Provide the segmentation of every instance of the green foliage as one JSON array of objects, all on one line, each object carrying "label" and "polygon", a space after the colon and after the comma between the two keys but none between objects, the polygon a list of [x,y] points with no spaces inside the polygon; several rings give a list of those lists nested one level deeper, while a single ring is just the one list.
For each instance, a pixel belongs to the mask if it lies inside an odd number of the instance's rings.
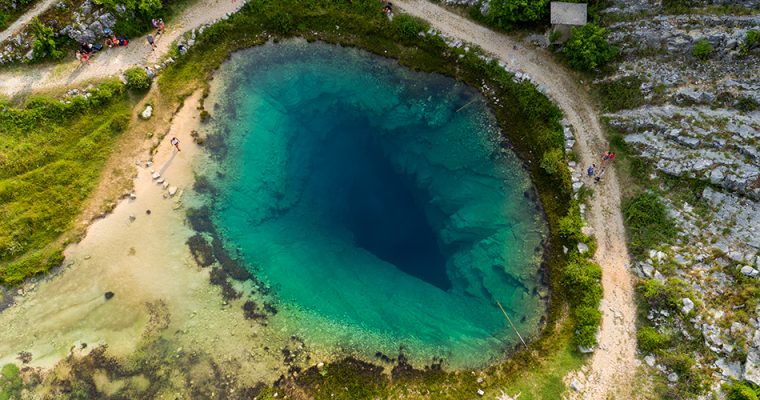
[{"label": "green foliage", "polygon": [[32,22],[30,28],[35,39],[32,45],[34,60],[41,60],[47,58],[58,59],[62,58],[64,54],[60,47],[53,29],[42,24],[36,16]]},{"label": "green foliage", "polygon": [[680,13],[689,13],[694,5],[694,0],[663,0],[662,5],[665,12],[673,14]]},{"label": "green foliage", "polygon": [[667,243],[671,241],[677,233],[676,227],[673,221],[668,215],[665,205],[656,194],[648,192],[644,193],[640,193],[633,197],[623,202],[623,213],[628,231],[631,252],[637,255],[643,255],[645,251],[653,248],[660,243]]},{"label": "green foliage", "polygon": [[69,103],[49,98],[39,97],[30,99],[24,108],[6,107],[0,111],[0,147],[4,150],[0,159],[0,284],[17,284],[28,276],[44,272],[62,261],[60,245],[53,244],[55,240],[67,231],[99,177],[99,172],[107,157],[113,140],[128,124],[124,111],[129,105],[126,101],[123,85],[117,81],[108,81],[91,90],[89,99],[80,96],[72,98]]},{"label": "green foliage", "polygon": [[518,23],[533,22],[539,21],[547,15],[549,10],[548,5],[548,0],[492,0],[486,18],[488,22],[498,27],[505,29],[509,29]]},{"label": "green foliage", "polygon": [[668,343],[668,338],[658,332],[655,328],[648,326],[640,327],[637,333],[637,340],[639,349],[644,352],[651,353],[664,348]]},{"label": "green foliage", "polygon": [[591,23],[579,28],[573,28],[571,35],[563,50],[563,54],[573,68],[584,71],[590,71],[602,66],[614,58],[617,53],[617,49],[611,46],[607,40],[607,30]]},{"label": "green foliage", "polygon": [[598,91],[601,97],[602,104],[604,112],[615,112],[620,110],[636,108],[644,104],[644,96],[641,90],[641,80],[636,76],[627,76],[614,81],[602,83],[598,85]]},{"label": "green foliage", "polygon": [[424,21],[414,17],[403,14],[394,17],[393,22],[394,27],[398,35],[408,40],[414,39],[421,32],[425,32],[429,29],[429,25]]},{"label": "green foliage", "polygon": [[129,90],[140,91],[144,91],[150,88],[151,84],[151,80],[148,76],[146,71],[142,68],[138,67],[133,67],[125,70],[126,86]]},{"label": "green foliage", "polygon": [[15,364],[7,364],[2,367],[2,371],[0,373],[0,400],[18,399],[20,396],[21,390],[23,386],[19,369]]},{"label": "green foliage", "polygon": [[665,283],[656,279],[644,279],[640,281],[637,287],[637,291],[645,302],[653,309],[668,309],[675,312],[680,312],[681,299],[689,296],[687,284],[681,280],[676,278],[669,278]]},{"label": "green foliage", "polygon": [[760,106],[754,98],[750,97],[741,97],[737,100],[736,107],[739,111],[749,112],[757,110]]},{"label": "green foliage", "polygon": [[701,39],[694,43],[692,50],[692,55],[700,60],[705,61],[709,58],[713,50],[713,48],[709,41],[705,39]]},{"label": "green foliage", "polygon": [[746,34],[744,41],[740,45],[740,54],[745,57],[760,41],[760,31],[756,30],[749,30]]},{"label": "green foliage", "polygon": [[573,257],[563,271],[562,283],[566,289],[569,302],[574,307],[573,314],[575,318],[576,333],[575,338],[576,344],[586,347],[590,347],[596,344],[595,334],[599,325],[601,314],[598,309],[602,296],[602,288],[600,283],[601,275],[601,267],[585,259]]},{"label": "green foliage", "polygon": [[117,5],[123,5],[125,9],[124,13],[119,13],[119,17],[115,26],[114,31],[127,37],[138,37],[152,28],[151,19],[164,16],[167,12],[166,7],[175,3],[181,2],[182,0],[143,0],[92,0],[96,4],[102,5],[107,9],[115,14]]},{"label": "green foliage", "polygon": [[733,381],[729,384],[724,384],[722,388],[726,394],[726,400],[756,400],[760,399],[760,387],[748,381]]},{"label": "green foliage", "polygon": [[553,175],[565,169],[564,158],[564,153],[562,149],[555,148],[545,152],[542,158],[540,163],[540,167],[548,174]]}]

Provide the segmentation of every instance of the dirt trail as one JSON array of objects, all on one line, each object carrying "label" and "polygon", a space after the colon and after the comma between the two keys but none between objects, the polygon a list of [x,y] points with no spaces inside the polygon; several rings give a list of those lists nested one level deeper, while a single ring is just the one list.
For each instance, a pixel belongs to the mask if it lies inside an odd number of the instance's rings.
[{"label": "dirt trail", "polygon": [[197,28],[234,12],[244,5],[245,1],[215,0],[200,0],[195,4],[189,7],[168,23],[165,33],[156,38],[157,49],[152,52],[145,37],[130,39],[130,44],[126,47],[106,49],[95,55],[90,65],[81,65],[76,59],[65,63],[38,67],[24,67],[0,73],[0,94],[10,97],[36,90],[70,86],[101,78],[113,76],[132,66],[150,65],[157,62],[169,52],[171,44],[185,32]]},{"label": "dirt trail", "polygon": [[[639,363],[636,357],[635,324],[636,309],[633,296],[633,283],[627,267],[630,261],[625,243],[625,234],[620,206],[620,190],[615,171],[609,168],[601,187],[595,187],[596,194],[587,213],[587,218],[598,241],[598,249],[594,259],[602,266],[604,295],[602,302],[602,318],[599,345],[592,358],[590,371],[586,374],[575,372],[566,378],[566,383],[576,378],[583,386],[580,391],[569,393],[570,398],[595,399],[620,398],[632,398],[636,395],[631,392],[631,383]],[[417,0],[397,0],[393,3],[405,13],[430,21],[433,28],[464,41],[474,43],[506,63],[510,69],[526,73],[538,84],[544,87],[551,98],[562,110],[574,129],[577,140],[576,149],[580,158],[579,168],[599,161],[601,153],[607,149],[607,143],[597,117],[597,113],[583,83],[575,80],[576,75],[554,61],[549,53],[539,49],[526,48],[523,43],[488,29],[427,1]]]},{"label": "dirt trail", "polygon": [[45,11],[58,0],[43,0],[25,13],[4,30],[0,32],[0,44],[13,35],[20,31],[22,27],[26,26],[32,19]]}]

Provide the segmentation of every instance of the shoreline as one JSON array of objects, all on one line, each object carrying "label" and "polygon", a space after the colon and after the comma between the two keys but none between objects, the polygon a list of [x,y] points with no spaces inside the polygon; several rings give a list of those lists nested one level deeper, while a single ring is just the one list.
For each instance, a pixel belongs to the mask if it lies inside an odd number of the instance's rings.
[{"label": "shoreline", "polygon": [[[223,300],[218,288],[209,284],[209,274],[195,263],[186,242],[193,232],[185,223],[184,202],[194,179],[192,165],[200,151],[190,134],[199,127],[198,107],[201,94],[199,90],[188,98],[173,118],[168,132],[160,142],[148,168],[145,160],[136,169],[133,196],[121,200],[109,214],[91,223],[81,241],[66,248],[64,265],[59,273],[38,283],[12,306],[0,313],[0,325],[7,327],[0,334],[0,364],[15,362],[18,352],[30,352],[33,356],[29,366],[50,369],[69,354],[85,355],[98,345],[106,344],[111,355],[123,358],[133,353],[144,340],[154,335],[164,336],[177,343],[177,348],[185,347],[209,352],[216,358],[239,358],[241,345],[256,352],[255,359],[266,359],[267,368],[245,368],[252,380],[277,377],[270,370],[281,363],[277,355],[257,351],[253,338],[259,329],[256,324],[245,319],[240,308]],[[169,141],[175,135],[180,141],[181,152],[174,151]],[[233,343],[224,339],[231,336],[241,338]],[[157,180],[153,176],[153,170],[162,174]],[[113,292],[113,298],[106,299],[105,292]],[[157,183],[162,177],[169,185]]]}]

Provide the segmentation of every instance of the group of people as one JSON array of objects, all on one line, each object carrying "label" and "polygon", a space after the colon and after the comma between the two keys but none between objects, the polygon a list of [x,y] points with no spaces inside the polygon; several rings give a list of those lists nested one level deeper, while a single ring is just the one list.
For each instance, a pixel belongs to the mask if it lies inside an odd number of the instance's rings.
[{"label": "group of people", "polygon": [[589,178],[593,178],[595,183],[599,183],[604,175],[605,174],[607,165],[612,163],[617,155],[613,152],[607,151],[602,156],[602,160],[600,166],[600,170],[597,171],[597,166],[594,162],[587,170],[587,174]]},{"label": "group of people", "polygon": [[[127,46],[130,42],[124,37],[118,37],[108,29],[104,30],[105,38],[104,44],[83,43],[76,52],[75,57],[83,64],[90,64],[90,59],[95,52],[99,51],[105,47],[109,48]],[[163,34],[165,30],[165,24],[162,18],[152,19],[152,25],[156,32],[156,36]],[[156,48],[154,36],[148,33],[147,40],[153,51]]]},{"label": "group of people", "polygon": [[99,48],[91,43],[83,43],[80,47],[75,54],[76,58],[83,64],[89,64],[91,56],[103,46]]},{"label": "group of people", "polygon": [[[152,19],[152,25],[156,32],[156,37],[164,33],[165,29],[165,24],[162,18],[157,19]],[[147,40],[153,51],[156,49],[155,39],[152,34],[147,34]]]}]

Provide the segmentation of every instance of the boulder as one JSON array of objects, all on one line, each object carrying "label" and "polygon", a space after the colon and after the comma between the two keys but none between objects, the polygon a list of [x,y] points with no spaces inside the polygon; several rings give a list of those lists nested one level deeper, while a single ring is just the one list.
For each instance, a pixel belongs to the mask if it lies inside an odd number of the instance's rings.
[{"label": "boulder", "polygon": [[746,265],[741,268],[740,272],[744,275],[751,277],[755,277],[759,275],[760,271],[757,270],[747,265]]},{"label": "boulder", "polygon": [[694,304],[692,300],[688,298],[682,298],[681,300],[683,305],[681,309],[681,311],[685,314],[689,314],[694,308]]},{"label": "boulder", "polygon": [[151,118],[153,109],[151,105],[147,105],[143,111],[140,115],[141,118],[146,120],[150,118]]}]

